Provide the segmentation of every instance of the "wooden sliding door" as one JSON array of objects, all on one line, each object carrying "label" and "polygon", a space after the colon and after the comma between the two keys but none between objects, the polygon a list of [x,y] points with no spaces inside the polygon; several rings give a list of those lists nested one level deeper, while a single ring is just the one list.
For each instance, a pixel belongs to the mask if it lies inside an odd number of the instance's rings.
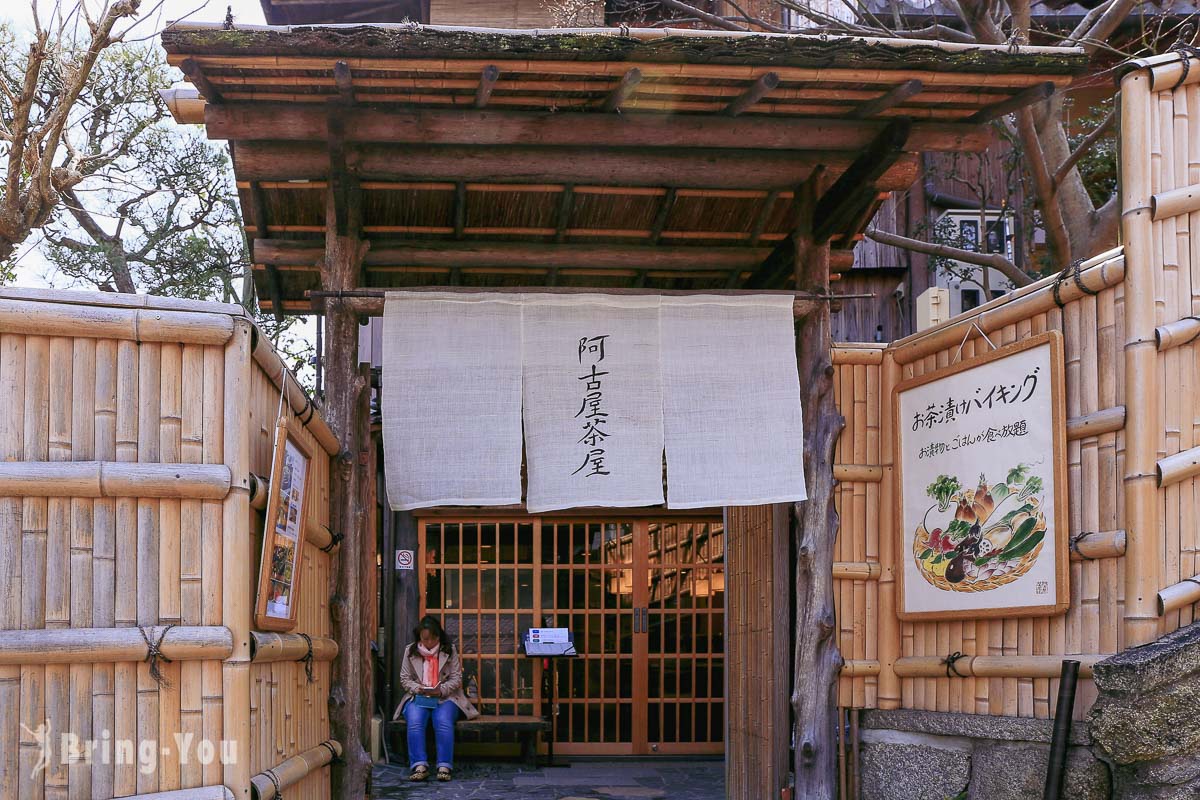
[{"label": "wooden sliding door", "polygon": [[480,710],[486,714],[542,713],[544,677],[541,661],[521,656],[520,638],[527,627],[567,627],[573,632],[579,657],[556,663],[557,751],[567,754],[631,755],[723,752],[724,602],[723,527],[717,519],[705,518],[659,520],[616,516],[606,519],[563,517],[493,519],[437,517],[421,521],[421,612],[439,615],[460,646],[466,671],[477,679]]}]

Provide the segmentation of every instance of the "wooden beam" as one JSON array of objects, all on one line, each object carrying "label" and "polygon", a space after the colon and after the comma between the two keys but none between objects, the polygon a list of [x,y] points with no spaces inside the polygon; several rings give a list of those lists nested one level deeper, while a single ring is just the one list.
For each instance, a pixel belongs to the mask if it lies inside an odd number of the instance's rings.
[{"label": "wooden beam", "polygon": [[642,74],[640,69],[634,67],[626,72],[615,87],[600,105],[600,111],[607,113],[619,111],[622,105],[630,99],[642,80]]},{"label": "wooden beam", "polygon": [[198,62],[191,58],[186,58],[179,65],[185,76],[210,105],[209,107],[215,107],[223,102],[222,93],[208,80]]},{"label": "wooden beam", "polygon": [[[353,143],[472,145],[593,146],[660,147],[856,151],[866,147],[887,124],[876,120],[735,117],[646,113],[617,116],[590,112],[531,112],[492,110],[386,110],[357,106],[344,112],[347,141]],[[305,107],[295,104],[243,103],[206,106],[205,121],[209,138],[236,141],[323,141],[327,135],[325,113],[319,106]],[[914,123],[909,143],[913,151],[982,151],[990,143],[990,131],[983,125]]]},{"label": "wooden beam", "polygon": [[[252,239],[252,248],[254,242],[268,236],[269,225],[264,195],[259,183],[251,182],[249,191],[251,198],[251,208],[255,224],[256,234]],[[282,287],[278,270],[275,265],[266,265],[268,292],[271,300],[273,313],[277,322],[282,322],[284,317],[282,309]],[[319,262],[315,259],[314,264]]]},{"label": "wooden beam", "polygon": [[482,70],[479,86],[476,91],[475,102],[475,108],[480,109],[484,108],[487,104],[500,74],[499,69],[494,65],[489,65]]},{"label": "wooden beam", "polygon": [[863,205],[874,201],[879,190],[876,183],[901,158],[911,131],[911,122],[904,117],[890,123],[844,172],[821,198],[817,206],[815,216],[814,235],[820,241],[828,241],[835,233],[846,232],[851,224],[862,215]]},{"label": "wooden beam", "polygon": [[335,81],[338,91],[340,102],[344,105],[349,106],[353,105],[355,100],[352,75],[351,69],[346,61],[340,60],[335,62],[333,70]]},{"label": "wooden beam", "polygon": [[924,88],[924,82],[918,79],[912,79],[903,83],[871,101],[867,101],[848,112],[846,116],[849,119],[868,119],[905,102],[921,92]]},{"label": "wooden beam", "polygon": [[555,242],[560,244],[564,242],[566,237],[574,207],[574,187],[570,185],[565,185],[560,195],[556,219],[556,225]]},{"label": "wooden beam", "polygon": [[[397,158],[394,146],[363,145],[345,149],[346,168],[362,180],[474,182],[545,184],[585,183],[607,186],[619,186],[765,190],[789,188],[803,182],[816,164],[825,164],[835,176],[850,167],[851,155],[843,152],[787,151],[768,150],[565,147],[496,147],[412,145],[404,149],[404,158]],[[236,175],[244,181],[326,180],[330,166],[330,150],[322,143],[253,142],[240,142],[234,153]],[[905,153],[874,181],[879,190],[906,189],[917,177],[917,158]],[[350,133],[343,120],[337,120],[344,131]]]},{"label": "wooden beam", "polygon": [[[701,269],[718,271],[749,270],[760,264],[771,250],[758,247],[660,246],[573,243],[553,244],[504,241],[397,241],[375,240],[362,261],[366,267],[390,266],[463,268],[492,267],[621,269],[642,268],[664,271],[681,271]],[[321,241],[301,240],[257,239],[253,243],[255,263],[278,266],[302,266],[317,271],[324,258],[324,247]]]},{"label": "wooden beam", "polygon": [[466,208],[467,196],[466,183],[463,181],[458,181],[455,185],[454,218],[454,238],[459,241],[463,238],[466,219]]},{"label": "wooden beam", "polygon": [[723,112],[725,116],[732,117],[739,116],[779,86],[779,75],[774,72],[767,72],[762,75],[741,94],[732,101]]},{"label": "wooden beam", "polygon": [[1011,113],[1034,103],[1046,100],[1056,92],[1056,85],[1052,82],[1045,82],[1026,89],[1014,95],[1009,99],[984,108],[965,120],[969,124],[982,124]]},{"label": "wooden beam", "polygon": [[650,244],[657,245],[661,238],[677,199],[677,189],[669,188],[661,201],[651,228],[649,240]]}]

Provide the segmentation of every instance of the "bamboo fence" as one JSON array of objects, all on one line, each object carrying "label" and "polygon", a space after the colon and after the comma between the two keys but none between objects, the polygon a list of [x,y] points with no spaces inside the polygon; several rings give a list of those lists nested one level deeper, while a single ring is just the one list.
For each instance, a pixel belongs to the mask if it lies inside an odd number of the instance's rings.
[{"label": "bamboo fence", "polygon": [[[109,797],[250,798],[251,776],[327,740],[328,659],[314,661],[312,684],[296,660],[250,663],[253,566],[261,543],[261,514],[249,508],[249,472],[270,473],[269,440],[284,374],[271,347],[252,341],[252,325],[237,306],[124,295],[4,289],[0,291],[0,710],[0,799]],[[311,439],[314,524],[328,542],[328,427],[304,406],[294,428]],[[302,592],[299,631],[311,635],[325,659],[331,658],[324,592]],[[65,732],[109,746],[108,755],[60,760],[57,744]],[[296,783],[289,796],[322,800],[330,795],[324,768]],[[330,556],[310,545],[304,552],[304,580],[324,585]],[[48,724],[56,751],[44,772],[33,771],[42,752],[36,735]],[[265,675],[276,692],[265,712],[251,698]],[[153,768],[144,772],[138,751],[143,742],[156,742]],[[222,741],[237,761],[223,766]],[[206,758],[205,741],[214,744],[213,759]],[[148,658],[153,643],[165,658]],[[293,655],[291,640],[278,657]]]},{"label": "bamboo fence", "polygon": [[[1200,373],[1200,235],[1200,163],[1200,59],[1185,70],[1178,53],[1137,62],[1121,83],[1122,247],[1084,262],[1077,273],[1046,279],[942,324],[886,346],[840,345],[834,351],[837,399],[846,422],[835,456],[841,524],[835,566],[839,645],[847,662],[838,684],[842,706],[916,709],[1044,718],[1051,716],[1060,660],[1068,656],[1084,662],[1076,712],[1082,718],[1097,696],[1089,671],[1095,661],[1195,621],[1200,595],[1197,524],[1200,477]],[[898,622],[895,573],[902,562],[896,548],[894,464],[890,423],[895,383],[985,353],[991,346],[1009,344],[1048,330],[1060,330],[1065,340],[1070,552],[1070,610],[1059,617]],[[951,674],[945,658],[962,653]]]}]

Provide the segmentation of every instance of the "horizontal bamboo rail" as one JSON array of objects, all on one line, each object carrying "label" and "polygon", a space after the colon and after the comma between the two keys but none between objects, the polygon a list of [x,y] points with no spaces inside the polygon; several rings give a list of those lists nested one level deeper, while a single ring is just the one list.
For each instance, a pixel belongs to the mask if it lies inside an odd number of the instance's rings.
[{"label": "horizontal bamboo rail", "polygon": [[859,677],[876,676],[880,674],[881,666],[879,660],[871,660],[851,659],[844,662],[840,672],[841,677]]},{"label": "horizontal bamboo rail", "polygon": [[[0,631],[0,665],[18,664],[107,663],[141,661],[146,660],[149,650],[139,628],[89,628],[10,630]],[[164,626],[147,626],[144,631],[151,642],[158,644],[161,636],[160,652],[171,661],[222,660],[229,656],[233,648],[232,634],[227,628],[220,626],[193,627],[175,626],[163,633]]]},{"label": "horizontal bamboo rail", "polygon": [[943,656],[911,656],[898,658],[895,664],[896,674],[903,678],[980,677],[1015,678],[1056,678],[1061,674],[1061,661],[1070,659],[1080,661],[1080,677],[1091,678],[1094,664],[1110,656],[1103,654],[1087,654],[1081,655],[1068,654],[1064,655],[1038,655],[977,656],[965,655],[955,660],[951,670]]},{"label": "horizontal bamboo rail", "polygon": [[1190,343],[1200,336],[1200,318],[1194,317],[1186,317],[1179,320],[1159,326],[1155,330],[1157,348],[1160,352]]},{"label": "horizontal bamboo rail", "polygon": [[1200,474],[1200,447],[1195,447],[1161,459],[1156,462],[1156,469],[1159,488],[1169,486]]},{"label": "horizontal bamboo rail", "polygon": [[255,361],[266,373],[275,386],[283,391],[286,380],[286,393],[289,405],[298,419],[329,455],[337,455],[341,449],[338,440],[320,413],[312,403],[306,391],[298,382],[293,374],[285,366],[272,345],[256,328],[252,328],[252,355]]},{"label": "horizontal bamboo rail", "polygon": [[234,800],[234,795],[229,789],[223,786],[210,786],[208,787],[125,796],[112,800]]},{"label": "horizontal bamboo rail", "polygon": [[1123,405],[1104,409],[1067,420],[1067,440],[1075,440],[1115,432],[1125,428],[1126,409]]},{"label": "horizontal bamboo rail", "polygon": [[1175,87],[1187,86],[1200,81],[1200,63],[1187,53],[1171,52],[1129,62],[1128,66],[1135,68],[1148,68],[1150,75],[1149,92],[1158,92]]},{"label": "horizontal bamboo rail", "polygon": [[[272,769],[254,776],[251,780],[251,800],[271,800],[290,787],[302,780],[312,772],[329,764],[335,756],[340,757],[343,751],[340,743],[331,739],[298,755],[288,759]],[[278,785],[279,792],[275,791]]]},{"label": "horizontal bamboo rail", "polygon": [[[329,528],[317,522],[312,516],[305,521],[305,538],[307,542],[322,550],[331,549],[331,545],[334,541],[333,535]],[[265,511],[267,505],[269,488],[269,479],[265,477],[251,473],[249,478],[250,502],[250,507],[259,511]]]},{"label": "horizontal bamboo rail", "polygon": [[833,365],[877,365],[882,363],[884,347],[862,347],[840,346],[835,345],[831,352]]},{"label": "horizontal bamboo rail", "polygon": [[[251,632],[250,650],[252,663],[264,663],[286,661],[299,661],[305,659],[309,651],[309,643],[298,633]],[[320,662],[332,661],[338,655],[338,645],[334,639],[323,637],[311,637],[312,660]]]},{"label": "horizontal bamboo rail", "polygon": [[232,482],[229,467],[218,464],[171,464],[83,461],[77,462],[0,462],[0,496],[17,497],[48,497],[102,498],[113,497],[169,498],[220,500],[228,494]]},{"label": "horizontal bamboo rail", "polygon": [[835,580],[878,580],[882,570],[880,562],[876,561],[868,561],[866,562],[834,562],[833,567],[833,576]]},{"label": "horizontal bamboo rail", "polygon": [[245,309],[239,304],[151,295],[43,288],[1,287],[0,299],[57,303],[72,306],[98,306],[109,308],[198,312],[206,314],[226,314],[232,317],[246,316]]},{"label": "horizontal bamboo rail", "polygon": [[1200,574],[1162,589],[1157,594],[1157,607],[1159,616],[1191,604],[1200,601]]},{"label": "horizontal bamboo rail", "polygon": [[173,342],[208,345],[224,345],[232,335],[233,321],[229,314],[117,308],[21,300],[0,299],[0,328],[7,333],[142,341],[147,342]]},{"label": "horizontal bamboo rail", "polygon": [[835,464],[833,472],[835,480],[843,482],[860,482],[877,483],[882,480],[883,468],[879,465]]},{"label": "horizontal bamboo rail", "polygon": [[1181,187],[1151,196],[1151,218],[1154,222],[1200,210],[1200,184]]},{"label": "horizontal bamboo rail", "polygon": [[[983,305],[969,313],[961,315],[945,323],[898,340],[892,346],[891,351],[897,363],[903,365],[950,347],[956,347],[967,338],[978,338],[980,328],[986,334],[1056,307],[1053,288],[1058,276],[1050,276]],[[1081,264],[1080,282],[1090,291],[1097,292],[1121,283],[1125,274],[1125,262],[1122,248],[1114,248]],[[1060,298],[1065,303],[1078,299],[1083,293],[1072,279],[1061,281]]]},{"label": "horizontal bamboo rail", "polygon": [[1110,530],[1108,531],[1086,532],[1071,537],[1070,550],[1070,557],[1071,561],[1095,560],[1120,557],[1124,555],[1126,550],[1126,530]]}]

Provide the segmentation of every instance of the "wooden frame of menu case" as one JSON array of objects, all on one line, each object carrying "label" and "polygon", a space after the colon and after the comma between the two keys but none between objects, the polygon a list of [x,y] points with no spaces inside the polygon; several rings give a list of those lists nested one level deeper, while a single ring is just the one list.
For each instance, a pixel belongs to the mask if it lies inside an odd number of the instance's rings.
[{"label": "wooden frame of menu case", "polygon": [[[309,504],[312,452],[299,436],[291,432],[286,422],[281,419],[276,426],[267,504],[265,511],[257,596],[255,607],[255,627],[261,630],[290,631],[296,627],[303,568],[303,551],[306,544],[305,530]],[[293,498],[288,498],[288,514],[296,510],[294,547],[292,555],[289,589],[288,617],[282,617],[269,614],[270,591],[275,580],[273,576],[274,565],[273,550],[277,537],[288,539],[277,532],[279,516],[285,501],[281,484],[289,447],[294,449],[304,463],[303,483],[298,492],[298,505],[293,505]],[[288,486],[288,495],[296,494],[293,486]]]}]

